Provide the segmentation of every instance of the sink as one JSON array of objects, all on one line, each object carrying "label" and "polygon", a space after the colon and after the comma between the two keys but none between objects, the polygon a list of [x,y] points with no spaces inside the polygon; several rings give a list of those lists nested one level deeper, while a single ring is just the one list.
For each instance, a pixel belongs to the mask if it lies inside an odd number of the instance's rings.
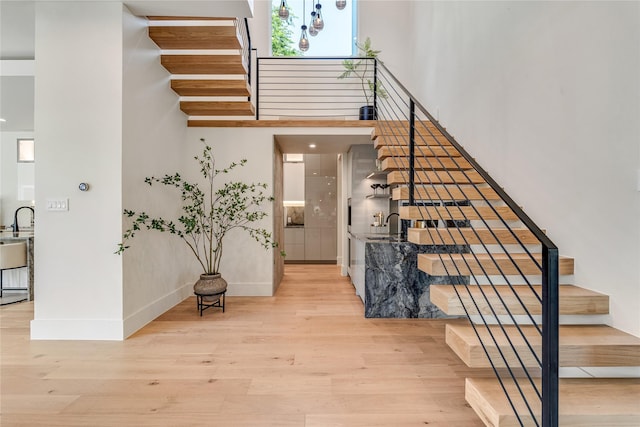
[{"label": "sink", "polygon": [[9,269],[27,266],[27,251],[26,242],[11,242],[13,243],[0,242],[0,269]]},{"label": "sink", "polygon": [[398,236],[390,236],[386,235],[388,236],[370,236],[366,237],[367,240],[372,241],[381,241],[396,242],[400,242],[405,241]]}]

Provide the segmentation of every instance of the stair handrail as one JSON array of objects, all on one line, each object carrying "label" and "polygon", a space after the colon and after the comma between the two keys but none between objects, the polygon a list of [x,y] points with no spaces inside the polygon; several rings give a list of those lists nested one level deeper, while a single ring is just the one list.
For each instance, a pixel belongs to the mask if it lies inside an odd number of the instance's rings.
[{"label": "stair handrail", "polygon": [[[415,115],[414,110],[416,106],[444,137],[461,155],[502,200],[539,241],[542,247],[542,261],[540,266],[542,273],[542,322],[543,326],[542,335],[542,407],[541,422],[543,427],[554,427],[558,425],[558,329],[559,325],[558,302],[558,279],[559,275],[558,262],[558,248],[537,225],[493,179],[476,161],[406,88],[382,62],[376,60],[377,64],[410,99],[409,135],[410,155],[409,197],[410,205],[415,205],[415,187],[413,181],[415,170]],[[376,117],[379,117],[376,110]]]}]

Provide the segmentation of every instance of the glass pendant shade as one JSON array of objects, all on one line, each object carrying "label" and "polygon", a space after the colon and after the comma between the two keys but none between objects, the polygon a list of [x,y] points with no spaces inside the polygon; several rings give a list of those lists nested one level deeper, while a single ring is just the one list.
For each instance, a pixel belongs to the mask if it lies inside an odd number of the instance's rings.
[{"label": "glass pendant shade", "polygon": [[306,25],[302,25],[301,29],[302,29],[301,35],[299,43],[299,48],[302,52],[306,52],[309,48],[309,41],[307,35],[307,27]]},{"label": "glass pendant shade", "polygon": [[283,20],[287,20],[289,17],[289,10],[286,3],[286,0],[282,0],[278,13],[280,18]]},{"label": "glass pendant shade", "polygon": [[343,10],[346,6],[346,0],[336,0],[336,8],[339,10]]},{"label": "glass pendant shade", "polygon": [[315,36],[320,32],[315,28],[314,23],[314,22],[316,14],[315,12],[311,12],[311,21],[308,29],[309,31],[309,35],[316,37]]},{"label": "glass pendant shade", "polygon": [[321,5],[317,3],[316,8],[316,16],[313,21],[313,25],[314,27],[317,31],[321,31],[324,27],[324,21],[321,14]]}]

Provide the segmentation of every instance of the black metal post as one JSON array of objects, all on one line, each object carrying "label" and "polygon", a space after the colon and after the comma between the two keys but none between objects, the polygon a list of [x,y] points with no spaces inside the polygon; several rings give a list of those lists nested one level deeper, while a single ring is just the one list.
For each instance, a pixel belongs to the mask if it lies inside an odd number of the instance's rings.
[{"label": "black metal post", "polygon": [[376,120],[378,119],[377,108],[377,91],[378,87],[377,74],[378,70],[377,66],[378,64],[378,60],[374,58],[374,91],[373,96],[374,106],[374,110],[373,119]]},{"label": "black metal post", "polygon": [[[250,32],[249,28],[248,19],[244,18],[245,27],[246,31],[248,45],[247,49],[248,53],[247,55],[248,67],[248,73],[247,75],[249,87],[251,87],[252,83],[252,45]],[[248,101],[251,101],[251,92],[248,97]]]},{"label": "black metal post", "polygon": [[256,65],[256,76],[255,80],[256,86],[256,120],[259,120],[260,110],[260,92],[259,88],[260,80],[259,78],[260,74],[259,67],[260,69],[260,58],[257,58]]},{"label": "black metal post", "polygon": [[414,207],[415,203],[415,104],[412,98],[410,101],[409,126],[409,205]]},{"label": "black metal post", "polygon": [[559,420],[558,410],[559,398],[558,373],[559,333],[559,294],[558,285],[559,279],[558,248],[543,245],[542,250],[542,356],[542,427],[557,427]]}]

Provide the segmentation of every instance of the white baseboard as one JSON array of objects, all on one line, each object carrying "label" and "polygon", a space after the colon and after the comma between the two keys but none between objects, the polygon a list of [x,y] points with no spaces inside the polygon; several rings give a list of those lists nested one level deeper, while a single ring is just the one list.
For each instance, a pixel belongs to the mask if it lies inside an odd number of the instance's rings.
[{"label": "white baseboard", "polygon": [[121,341],[124,339],[123,334],[123,323],[121,320],[101,319],[33,319],[30,324],[31,340],[100,340]]},{"label": "white baseboard", "polygon": [[124,336],[128,337],[145,326],[156,318],[194,294],[193,293],[193,283],[188,283],[168,294],[163,296],[148,304],[144,307],[140,309],[135,313],[127,317],[124,321]]}]

